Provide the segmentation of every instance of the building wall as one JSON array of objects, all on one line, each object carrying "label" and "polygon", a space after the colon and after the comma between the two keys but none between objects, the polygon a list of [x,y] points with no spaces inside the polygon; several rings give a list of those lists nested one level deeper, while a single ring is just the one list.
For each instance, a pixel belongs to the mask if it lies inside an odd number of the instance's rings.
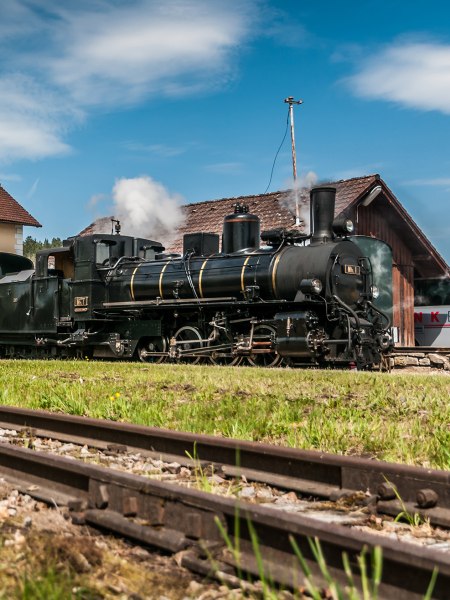
[{"label": "building wall", "polygon": [[394,305],[393,312],[393,325],[399,329],[399,337],[398,346],[414,346],[414,272],[412,252],[399,236],[397,231],[391,225],[388,217],[391,210],[387,202],[382,199],[379,202],[375,201],[367,207],[359,206],[356,210],[355,219],[358,234],[380,238],[391,246],[393,253],[393,301]]},{"label": "building wall", "polygon": [[23,226],[14,224],[4,223],[0,223],[0,251],[13,253],[23,255]]},{"label": "building wall", "polygon": [[15,250],[16,254],[23,255],[23,226],[19,225],[16,225],[15,230]]}]

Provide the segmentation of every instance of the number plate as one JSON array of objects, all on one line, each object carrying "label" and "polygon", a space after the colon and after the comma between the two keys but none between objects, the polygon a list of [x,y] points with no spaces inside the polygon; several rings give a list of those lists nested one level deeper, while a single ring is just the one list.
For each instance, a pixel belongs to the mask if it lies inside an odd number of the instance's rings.
[{"label": "number plate", "polygon": [[353,265],[345,264],[344,267],[344,273],[350,275],[360,275],[361,271],[361,267],[358,265]]}]

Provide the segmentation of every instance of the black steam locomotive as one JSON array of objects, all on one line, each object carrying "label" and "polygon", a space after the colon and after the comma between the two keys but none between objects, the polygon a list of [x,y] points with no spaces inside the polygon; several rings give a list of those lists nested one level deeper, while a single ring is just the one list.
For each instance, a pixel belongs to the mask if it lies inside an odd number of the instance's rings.
[{"label": "black steam locomotive", "polygon": [[379,363],[391,345],[389,316],[374,304],[374,286],[371,261],[349,237],[352,223],[344,219],[334,221],[335,188],[319,187],[311,190],[311,235],[302,235],[298,231],[272,230],[261,235],[265,246],[261,248],[259,217],[249,214],[245,206],[236,205],[234,213],[225,218],[220,253],[218,235],[205,233],[189,234],[184,237],[183,256],[166,254],[160,242],[116,234],[101,234],[67,239],[62,247],[39,251],[35,266],[23,257],[0,252],[0,355],[4,357],[82,357],[128,359],[136,357],[147,362],[180,361],[195,363],[206,358],[216,364],[236,365],[244,359],[252,365],[275,366],[284,359],[293,364],[334,366],[354,364],[364,369]]}]

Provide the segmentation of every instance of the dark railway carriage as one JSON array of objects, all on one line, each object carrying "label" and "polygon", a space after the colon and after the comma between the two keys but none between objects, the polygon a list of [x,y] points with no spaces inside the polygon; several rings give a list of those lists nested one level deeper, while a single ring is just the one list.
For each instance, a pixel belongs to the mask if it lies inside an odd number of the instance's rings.
[{"label": "dark railway carriage", "polygon": [[317,188],[311,191],[311,236],[284,230],[265,232],[262,237],[267,246],[260,248],[259,218],[240,206],[225,219],[221,253],[218,235],[201,233],[186,235],[183,256],[167,255],[159,242],[117,234],[77,237],[64,241],[64,247],[38,252],[35,272],[31,262],[22,257],[0,254],[0,351],[3,356],[90,356],[102,358],[139,358],[146,361],[181,360],[193,362],[206,358],[217,364],[238,364],[244,357],[253,365],[275,366],[284,358],[294,364],[339,365],[354,363],[363,368],[379,363],[391,344],[389,316],[377,306],[371,257],[347,237],[351,231],[349,221],[333,222],[335,188]]}]

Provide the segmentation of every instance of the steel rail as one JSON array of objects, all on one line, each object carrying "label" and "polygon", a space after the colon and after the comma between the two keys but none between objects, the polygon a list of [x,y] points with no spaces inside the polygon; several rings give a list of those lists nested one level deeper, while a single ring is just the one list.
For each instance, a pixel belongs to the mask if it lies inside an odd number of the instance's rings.
[{"label": "steel rail", "polygon": [[450,354],[450,347],[444,347],[422,346],[398,346],[394,347],[391,355],[409,353],[427,353],[446,354]]},{"label": "steel rail", "polygon": [[370,493],[368,500],[378,512],[396,516],[403,511],[429,519],[432,525],[450,528],[450,472],[353,457],[276,446],[251,442],[108,421],[5,406],[0,406],[0,427],[11,428],[31,428],[33,435],[60,439],[118,451],[124,450],[135,451],[166,460],[190,465],[194,456],[201,465],[212,463],[216,469],[229,476],[244,476],[248,479],[306,495],[333,500],[362,491]]},{"label": "steel rail", "polygon": [[[263,506],[246,504],[235,500],[198,491],[72,460],[0,443],[0,474],[19,489],[54,504],[65,501],[72,510],[74,521],[109,530],[139,542],[170,552],[180,552],[183,565],[192,570],[221,578],[225,574],[250,574],[258,578],[262,568],[267,579],[294,589],[304,581],[301,567],[293,552],[292,539],[296,541],[312,573],[318,573],[318,567],[308,540],[318,538],[329,572],[339,581],[346,581],[341,559],[343,552],[347,552],[357,583],[357,556],[369,548],[381,547],[383,559],[383,582],[380,588],[380,598],[400,600],[415,600],[423,597],[434,570],[439,570],[432,598],[447,600],[450,587],[450,555],[408,543],[400,544],[374,534],[357,532],[332,524],[325,524],[299,514],[283,514]],[[232,548],[240,550],[232,552],[223,537],[228,537]]]}]

